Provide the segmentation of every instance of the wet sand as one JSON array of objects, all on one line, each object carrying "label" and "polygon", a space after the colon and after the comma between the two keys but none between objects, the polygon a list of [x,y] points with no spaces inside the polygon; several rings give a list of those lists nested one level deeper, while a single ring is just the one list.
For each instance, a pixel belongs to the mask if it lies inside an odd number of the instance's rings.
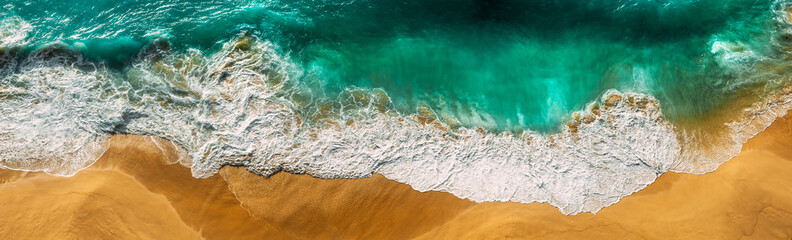
[{"label": "wet sand", "polygon": [[0,239],[328,239],[732,239],[792,239],[792,116],[786,116],[748,142],[738,157],[724,164],[715,172],[703,175],[667,173],[647,188],[595,214],[587,213],[567,217],[548,204],[490,203],[477,204],[442,192],[417,192],[407,185],[390,181],[379,175],[365,179],[317,179],[309,176],[280,173],[268,178],[258,176],[238,167],[224,167],[219,174],[207,179],[192,179],[189,169],[175,163],[176,149],[156,145],[149,136],[113,136],[109,150],[95,165],[68,178],[0,169]]}]

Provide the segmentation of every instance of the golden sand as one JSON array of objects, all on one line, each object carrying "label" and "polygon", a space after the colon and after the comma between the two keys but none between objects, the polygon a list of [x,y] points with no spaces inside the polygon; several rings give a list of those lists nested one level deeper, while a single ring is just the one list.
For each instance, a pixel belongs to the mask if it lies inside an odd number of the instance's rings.
[{"label": "golden sand", "polygon": [[23,173],[5,170],[0,171],[0,210],[3,216],[0,220],[0,239],[217,239],[232,236],[238,239],[256,236],[270,235],[276,238],[283,236],[264,223],[252,218],[240,205],[219,175],[208,179],[192,179],[189,169],[178,165],[162,165],[165,156],[147,137],[131,136],[119,136],[112,139],[112,147],[96,164],[69,178],[51,176],[40,173]]},{"label": "golden sand", "polygon": [[647,188],[595,214],[564,215],[549,204],[490,203],[477,204],[442,192],[417,192],[407,185],[390,181],[379,175],[365,179],[317,179],[309,176],[280,173],[268,178],[258,176],[238,167],[224,167],[219,174],[208,179],[192,179],[189,169],[174,163],[175,149],[159,149],[148,136],[113,136],[109,150],[95,165],[68,178],[0,169],[0,239],[310,239],[786,239],[792,239],[792,115],[779,120],[744,146],[740,156],[724,164],[715,172],[702,175],[667,173]]}]

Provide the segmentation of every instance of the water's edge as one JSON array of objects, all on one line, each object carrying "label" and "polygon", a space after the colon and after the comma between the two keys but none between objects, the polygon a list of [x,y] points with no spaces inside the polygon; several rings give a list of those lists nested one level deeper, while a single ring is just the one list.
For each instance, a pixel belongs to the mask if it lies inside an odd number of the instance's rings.
[{"label": "water's edge", "polygon": [[[715,171],[721,164],[738,155],[744,143],[792,110],[792,83],[788,63],[792,56],[792,12],[782,7],[778,13],[779,35],[770,42],[774,54],[752,62],[740,77],[766,79],[759,100],[736,97],[735,102],[748,101],[738,112],[722,112],[724,116],[704,127],[691,129],[680,127],[667,120],[655,95],[609,89],[571,116],[558,133],[546,134],[533,130],[496,132],[462,125],[460,120],[427,106],[420,106],[412,113],[399,112],[387,91],[377,88],[348,87],[332,100],[313,98],[309,88],[294,75],[295,63],[268,41],[243,33],[224,43],[217,52],[203,52],[197,49],[180,52],[171,51],[168,40],[154,39],[140,51],[132,63],[121,71],[86,59],[77,43],[58,42],[29,49],[23,48],[30,26],[20,19],[4,19],[1,25],[20,29],[0,37],[0,157],[0,168],[23,171],[40,171],[59,176],[71,176],[90,166],[107,151],[110,137],[114,134],[146,135],[167,140],[155,144],[173,144],[180,152],[179,163],[190,167],[194,177],[206,178],[216,174],[225,165],[243,166],[258,175],[267,176],[283,171],[323,178],[361,178],[380,173],[389,179],[409,185],[417,191],[442,191],[475,201],[547,202],[566,214],[598,211],[644,188],[668,171],[699,174]],[[736,46],[733,52],[726,47],[724,55],[745,53]]]}]

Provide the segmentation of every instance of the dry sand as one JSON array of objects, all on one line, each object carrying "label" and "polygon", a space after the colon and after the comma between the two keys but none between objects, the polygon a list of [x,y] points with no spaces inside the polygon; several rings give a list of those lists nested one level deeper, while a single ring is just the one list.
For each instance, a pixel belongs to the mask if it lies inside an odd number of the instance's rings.
[{"label": "dry sand", "polygon": [[317,179],[309,176],[280,173],[270,178],[263,178],[238,167],[224,167],[218,175],[208,179],[192,179],[188,168],[173,163],[176,155],[173,148],[159,149],[148,136],[113,136],[109,150],[95,165],[69,178],[49,176],[45,174],[0,170],[0,239],[312,239],[659,239],[792,239],[792,115],[779,120],[744,146],[741,154],[712,173],[701,175],[667,173],[647,188],[595,214],[564,215],[548,204],[490,203],[477,204],[442,192],[419,193],[406,185],[388,180],[379,175],[365,179]]}]

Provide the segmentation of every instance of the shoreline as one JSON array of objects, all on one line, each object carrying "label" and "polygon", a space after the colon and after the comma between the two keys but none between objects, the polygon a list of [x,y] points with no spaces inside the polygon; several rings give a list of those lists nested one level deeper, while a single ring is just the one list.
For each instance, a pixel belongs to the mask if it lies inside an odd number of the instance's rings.
[{"label": "shoreline", "polygon": [[188,239],[254,238],[295,239],[303,238],[330,239],[366,238],[371,239],[497,239],[509,237],[536,239],[562,239],[586,237],[590,239],[639,238],[737,239],[746,236],[762,239],[789,239],[792,235],[792,181],[788,176],[792,173],[792,115],[786,115],[746,142],[739,155],[719,167],[716,171],[702,175],[668,172],[647,187],[594,214],[563,215],[558,209],[546,203],[485,202],[478,203],[458,198],[446,192],[418,192],[408,185],[389,180],[380,175],[361,179],[321,179],[281,172],[267,178],[256,175],[241,167],[224,166],[218,174],[206,179],[192,178],[190,169],[178,164],[178,153],[172,145],[158,144],[145,136],[119,135],[112,137],[110,148],[94,165],[68,178],[41,173],[0,170],[0,210],[8,216],[1,220],[0,236],[7,238],[51,238],[108,237],[124,239],[173,237]]},{"label": "shoreline", "polygon": [[[753,115],[768,110],[764,108],[743,115],[750,115],[745,126],[736,126],[741,136],[709,139],[703,134],[681,134],[664,116],[657,100],[651,95],[609,89],[578,111],[573,112],[563,131],[549,135],[527,130],[517,135],[464,128],[454,130],[430,109],[411,115],[390,112],[391,100],[384,91],[343,90],[349,97],[343,103],[324,105],[315,116],[316,126],[309,125],[309,115],[298,114],[300,107],[278,95],[291,88],[280,74],[256,71],[251,74],[242,73],[255,68],[279,66],[278,54],[265,42],[254,45],[255,36],[240,36],[223,44],[222,51],[207,56],[200,54],[188,56],[206,62],[199,64],[181,65],[184,56],[175,53],[175,59],[146,58],[133,72],[141,71],[140,80],[155,86],[172,84],[177,75],[201,88],[184,87],[184,91],[205,93],[185,101],[212,109],[208,111],[190,111],[185,102],[155,101],[131,102],[125,98],[113,98],[116,104],[104,104],[106,99],[88,97],[73,104],[13,102],[6,109],[25,109],[23,120],[6,122],[10,130],[3,141],[10,151],[0,162],[13,168],[29,167],[63,175],[74,173],[94,161],[113,132],[160,136],[182,145],[193,156],[192,175],[203,178],[215,175],[223,165],[243,165],[257,174],[268,176],[282,170],[298,174],[307,173],[322,178],[361,178],[377,173],[422,191],[438,190],[476,201],[549,202],[567,214],[598,211],[643,188],[667,171],[707,173],[738,153],[745,137],[750,136],[771,123],[752,123]],[[111,72],[85,72],[55,63],[47,63],[14,76],[28,82],[56,84],[69,83],[61,87],[75,91],[62,96],[102,96],[94,90],[113,83]],[[52,115],[66,116],[53,122],[42,122],[31,113],[37,111],[55,111]],[[56,105],[81,106],[74,110],[60,109]],[[61,133],[67,136],[54,138],[51,132]],[[762,121],[776,116],[759,116]],[[91,145],[97,151],[83,151]],[[84,114],[81,109],[93,109]]]}]

